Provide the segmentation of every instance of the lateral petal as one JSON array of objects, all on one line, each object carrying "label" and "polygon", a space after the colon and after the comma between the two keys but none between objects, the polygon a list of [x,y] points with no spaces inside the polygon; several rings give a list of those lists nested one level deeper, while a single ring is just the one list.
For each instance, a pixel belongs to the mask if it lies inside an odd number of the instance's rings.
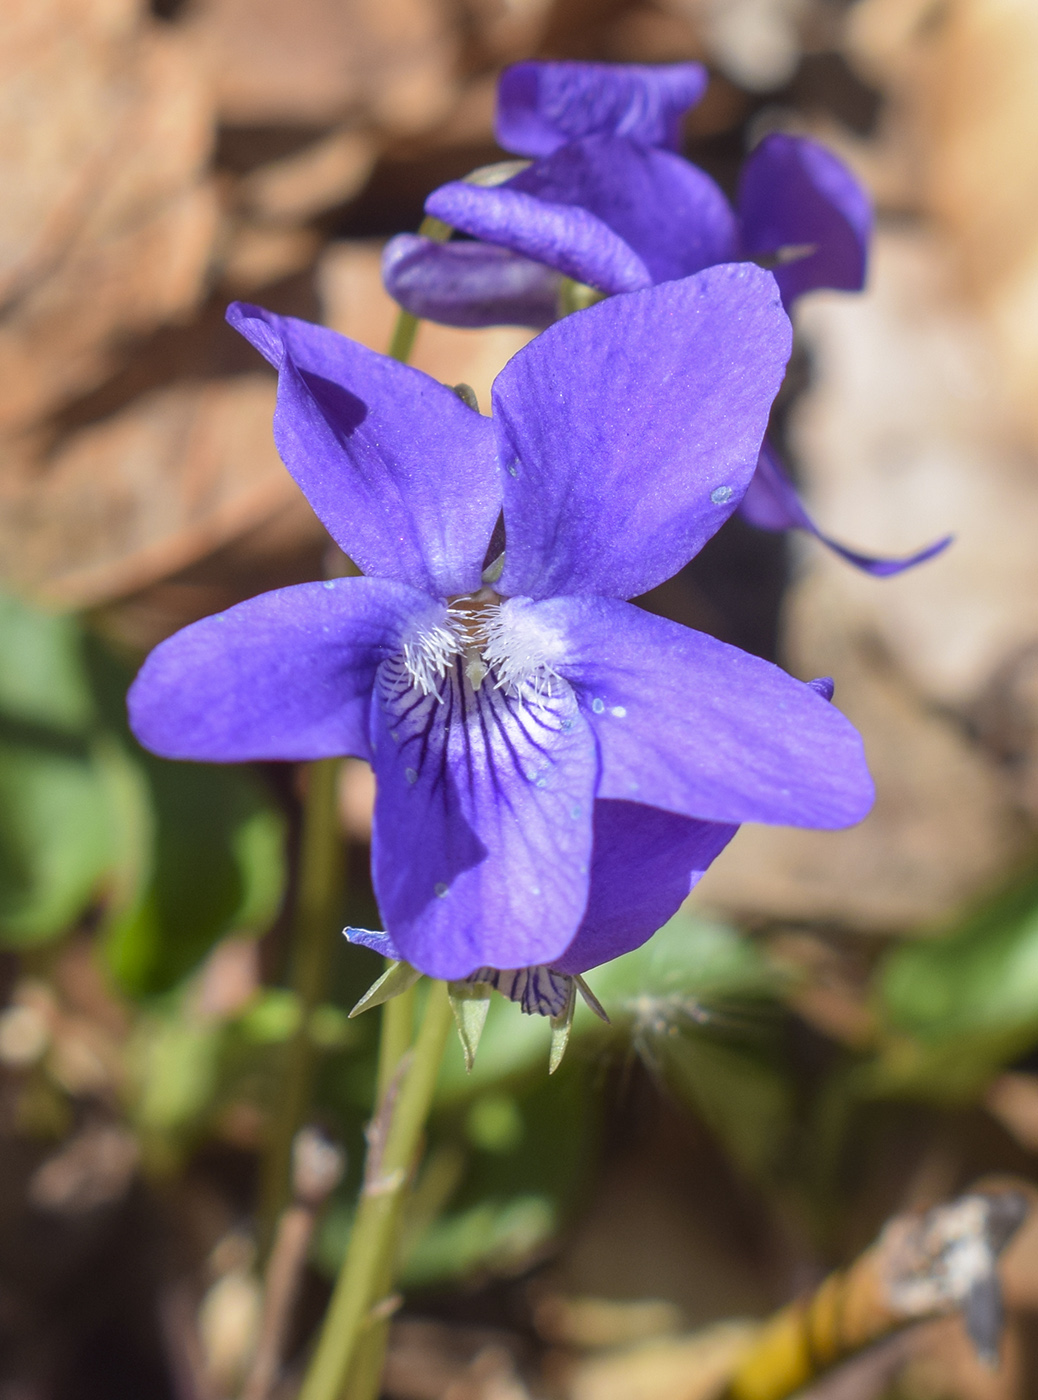
[{"label": "lateral petal", "polygon": [[443,606],[405,584],[376,579],[350,578],[298,585],[266,593],[186,627],[157,646],[144,663],[127,696],[131,727],[142,745],[167,758],[223,762],[312,759],[349,754],[370,759],[369,712],[375,672],[380,663],[399,649],[409,629],[431,613],[444,614]]},{"label": "lateral petal", "polygon": [[661,65],[618,65],[602,63],[527,61],[506,68],[499,79],[495,131],[500,146],[519,155],[546,156],[568,141],[592,134],[623,135],[650,146],[679,147],[681,115],[701,99],[709,80],[705,67],[696,63]]},{"label": "lateral petal", "polygon": [[864,286],[868,243],[872,225],[872,208],[867,194],[852,172],[830,150],[808,138],[774,132],[763,139],[748,157],[740,176],[738,207],[741,220],[744,254],[751,257],[776,255],[783,249],[812,248],[816,250],[773,269],[787,307],[799,295],[820,287],[857,291]]},{"label": "lateral petal", "polygon": [[552,965],[557,970],[575,975],[641,946],[673,915],[712,862],[739,829],[736,825],[699,821],[656,808],[624,801],[598,800],[594,808],[594,841],[587,909],[574,940]]},{"label": "lateral petal", "polygon": [[466,406],[451,390],[421,372],[379,354],[324,327],[237,302],[228,309],[227,318],[279,371],[274,433],[280,456],[331,534],[365,573],[398,580],[441,598],[478,589],[485,550],[500,509],[500,491],[492,460],[492,430],[487,419]]},{"label": "lateral petal", "polygon": [[619,137],[595,136],[572,142],[516,175],[502,189],[523,192],[549,204],[577,205],[599,218],[641,258],[654,283],[684,277],[714,264],[734,260],[739,245],[735,216],[721,189],[704,171],[670,151],[653,149]]},{"label": "lateral petal", "polygon": [[494,381],[493,408],[503,480],[507,552],[500,592],[537,597],[576,592],[628,598],[643,593],[678,572],[734,511],[753,473],[772,400],[782,379],[792,334],[771,275],[750,264],[727,264],[635,294],[608,300],[553,325],[515,356]]},{"label": "lateral petal", "polygon": [[772,664],[715,639],[614,599],[569,597],[530,603],[514,598],[508,606],[532,610],[540,633],[555,637],[554,670],[570,682],[594,728],[603,761],[598,797],[636,802],[707,821],[733,823],[748,821],[834,829],[858,822],[870,809],[874,793],[858,732],[820,693]]},{"label": "lateral petal", "polygon": [[577,280],[589,284],[610,295],[650,286],[653,279],[639,255],[599,217],[578,205],[548,201],[507,185],[484,187],[455,180],[436,189],[424,203],[427,213],[482,241],[502,246]]},{"label": "lateral petal", "polygon": [[385,288],[398,303],[416,317],[447,325],[472,328],[502,325],[521,325],[540,330],[553,322],[557,314],[560,273],[507,248],[479,241],[441,243],[418,235],[402,234],[391,239],[383,252],[382,275]]},{"label": "lateral petal", "polygon": [[403,958],[431,976],[458,980],[482,966],[517,968],[551,961],[570,943],[585,911],[591,850],[591,814],[597,770],[595,741],[568,685],[557,683],[550,694],[520,698],[488,682],[474,692],[459,659],[448,671],[439,694],[418,692],[403,666],[389,661],[379,670],[372,713],[372,743],[377,784],[372,846],[374,887],[388,934]]}]

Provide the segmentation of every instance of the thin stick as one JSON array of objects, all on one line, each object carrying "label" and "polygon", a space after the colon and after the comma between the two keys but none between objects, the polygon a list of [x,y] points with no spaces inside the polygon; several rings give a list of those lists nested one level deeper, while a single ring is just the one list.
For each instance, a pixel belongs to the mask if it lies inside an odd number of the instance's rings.
[{"label": "thin stick", "polygon": [[298,1026],[288,1045],[272,1132],[261,1168],[260,1235],[264,1251],[270,1246],[277,1221],[290,1196],[292,1145],[309,1109],[316,1051],[308,1029],[312,1013],[325,997],[332,951],[339,928],[345,880],[345,860],[336,807],[340,759],[325,759],[309,763],[301,846],[300,875],[294,926],[291,984],[301,1012]]}]

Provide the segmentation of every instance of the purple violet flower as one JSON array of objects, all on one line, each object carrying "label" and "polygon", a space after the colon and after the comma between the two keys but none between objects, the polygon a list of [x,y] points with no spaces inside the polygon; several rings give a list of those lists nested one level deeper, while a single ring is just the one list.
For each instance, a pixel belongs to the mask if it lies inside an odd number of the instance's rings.
[{"label": "purple violet flower", "polygon": [[[513,164],[500,167],[501,180],[452,181],[430,194],[425,211],[470,237],[446,243],[407,233],[389,241],[382,261],[385,286],[399,303],[419,318],[465,327],[520,323],[540,330],[558,318],[563,277],[610,295],[684,277],[709,266],[745,257],[771,265],[787,308],[803,293],[820,287],[856,291],[863,287],[872,216],[869,198],[850,170],[827,149],[810,139],[776,132],[763,138],[742,168],[735,212],[713,179],[679,155],[680,117],[705,91],[706,72],[697,64],[650,67],[598,64],[529,62],[504,70],[498,87],[497,136],[504,149],[538,158],[516,173]],[[950,536],[904,558],[878,558],[847,548],[824,534],[806,511],[772,446],[767,451],[741,514],[760,529],[805,529],[853,565],[878,577],[896,574],[938,554],[950,543]]]},{"label": "purple violet flower", "polygon": [[[835,829],[861,820],[871,805],[873,789],[857,732],[828,701],[824,683],[802,684],[771,664],[627,603],[679,570],[735,509],[752,475],[771,402],[784,373],[791,333],[771,274],[741,263],[605,302],[546,331],[512,359],[494,383],[493,418],[482,416],[437,381],[321,327],[237,303],[227,317],[280,371],[274,433],[282,458],[334,538],[367,575],[277,589],[184,628],[149,655],[128,696],[132,727],[143,744],[168,758],[229,761],[359,756],[371,762],[378,780],[372,842],[373,880],[391,949],[420,971],[450,980],[534,968],[506,982],[516,995],[553,1015],[555,984],[641,944],[673,913],[743,820]],[[503,513],[506,552],[488,561],[487,554]]]}]

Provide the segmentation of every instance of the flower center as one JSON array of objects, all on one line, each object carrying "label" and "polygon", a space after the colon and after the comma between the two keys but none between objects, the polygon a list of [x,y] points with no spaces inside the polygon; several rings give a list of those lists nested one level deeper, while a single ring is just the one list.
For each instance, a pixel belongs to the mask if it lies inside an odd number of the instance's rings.
[{"label": "flower center", "polygon": [[434,695],[442,701],[443,681],[448,671],[460,657],[466,682],[477,693],[489,675],[495,688],[519,700],[542,698],[553,695],[561,683],[555,664],[563,658],[563,638],[543,621],[529,599],[504,599],[491,587],[486,585],[473,594],[452,597],[439,620],[424,619],[403,642],[403,658],[409,677],[422,695]]}]

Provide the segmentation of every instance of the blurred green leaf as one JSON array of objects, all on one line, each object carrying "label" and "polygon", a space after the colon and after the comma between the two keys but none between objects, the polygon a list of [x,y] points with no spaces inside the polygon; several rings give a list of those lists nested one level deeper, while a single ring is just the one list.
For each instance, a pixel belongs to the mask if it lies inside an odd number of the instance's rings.
[{"label": "blurred green leaf", "polygon": [[66,734],[85,734],[94,717],[94,707],[84,664],[81,630],[73,617],[45,613],[9,595],[0,594],[0,715],[3,719],[54,729]]},{"label": "blurred green leaf", "polygon": [[71,925],[93,897],[113,858],[113,830],[105,783],[89,753],[82,755],[38,745],[0,742],[0,941],[9,946],[26,946],[50,939]]},{"label": "blurred green leaf", "polygon": [[155,831],[149,872],[133,906],[112,921],[105,938],[105,957],[120,986],[133,995],[149,995],[168,990],[196,965],[218,938],[231,931],[261,931],[274,917],[281,901],[286,876],[283,820],[254,774],[247,769],[171,763],[143,754],[139,760],[146,779],[154,813]]},{"label": "blurred green leaf", "polygon": [[185,1014],[181,999],[161,1011],[144,1017],[139,1025],[130,1061],[136,1072],[136,1089],[133,1112],[136,1122],[146,1133],[170,1134],[191,1124],[209,1105],[214,1095],[225,1026],[215,1021],[202,1021]]},{"label": "blurred green leaf", "polygon": [[0,941],[9,946],[27,946],[53,938],[75,921],[98,891],[115,859],[115,824],[111,804],[109,754],[91,733],[95,716],[78,624],[72,619],[45,613],[0,593]]},{"label": "blurred green leaf", "polygon": [[697,1002],[730,998],[756,998],[776,995],[780,980],[752,941],[728,925],[680,911],[642,947],[586,974],[587,981],[614,1021],[644,1015],[647,1009],[645,998],[692,1004]]},{"label": "blurred green leaf", "polygon": [[509,1272],[523,1265],[552,1238],[557,1226],[557,1213],[553,1203],[544,1196],[523,1195],[504,1201],[486,1200],[461,1212],[444,1214],[425,1231],[405,1261],[401,1276],[403,1285],[414,1287],[459,1278],[483,1269],[496,1273]]},{"label": "blurred green leaf", "polygon": [[1038,879],[1032,877],[1005,891],[940,936],[905,943],[888,955],[880,969],[875,988],[883,1033],[880,1058],[870,1072],[870,1093],[917,1093],[941,1099],[962,1100],[978,1094],[994,1070],[1034,1044],[1038,1036]]}]

